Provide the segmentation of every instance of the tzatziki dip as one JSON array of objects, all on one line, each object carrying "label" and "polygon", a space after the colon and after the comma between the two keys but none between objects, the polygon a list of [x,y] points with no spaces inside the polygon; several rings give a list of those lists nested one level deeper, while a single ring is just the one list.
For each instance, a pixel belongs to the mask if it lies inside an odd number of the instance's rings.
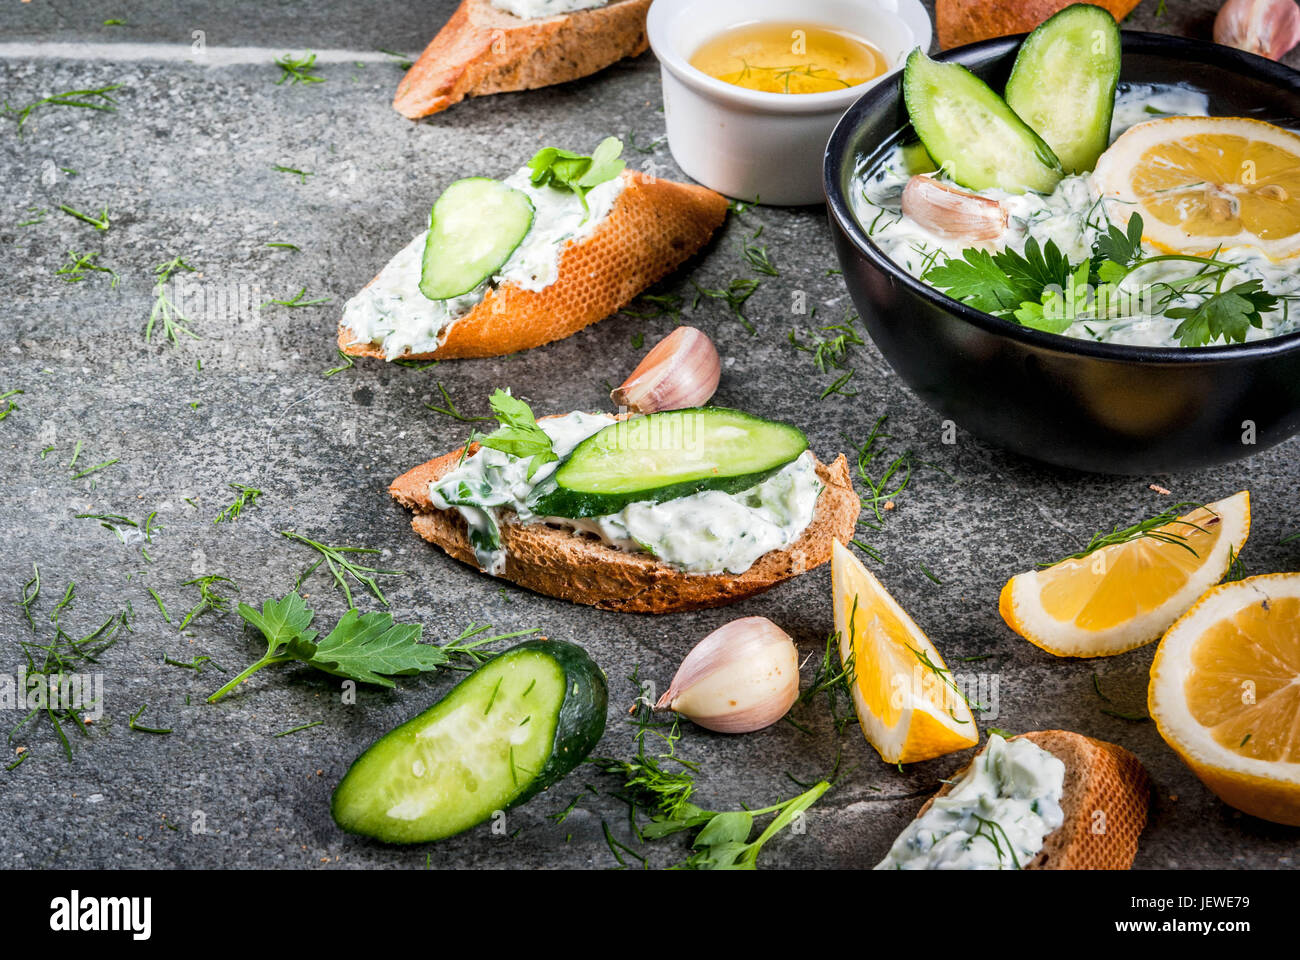
[{"label": "tzatziki dip", "polygon": [[[1106,289],[1108,300],[1080,293],[1079,308],[1054,325],[1038,325],[1030,314],[1017,312],[1013,304],[999,316],[1070,337],[1111,343],[1158,347],[1194,346],[1275,337],[1300,329],[1300,256],[1275,261],[1251,246],[1229,246],[1194,257],[1168,257],[1169,252],[1143,240],[1129,272]],[[1096,256],[1098,241],[1114,229],[1122,233],[1129,213],[1120,202],[1104,196],[1093,173],[1064,176],[1051,192],[1012,193],[995,188],[962,191],[996,202],[1005,215],[1005,226],[995,235],[979,239],[936,232],[903,213],[903,193],[914,175],[928,173],[950,186],[919,143],[900,143],[870,162],[864,159],[856,173],[852,198],[856,218],[874,245],[909,274],[964,300],[942,283],[945,264],[962,261],[968,252],[1047,250],[1049,242],[1076,269]],[[1121,84],[1114,103],[1109,142],[1137,125],[1160,118],[1208,116],[1208,97],[1187,84]],[[1198,337],[1187,325],[1199,319],[1191,315],[1213,295],[1255,280],[1264,296],[1249,327],[1243,323],[1238,336],[1222,336],[1212,320]]]}]

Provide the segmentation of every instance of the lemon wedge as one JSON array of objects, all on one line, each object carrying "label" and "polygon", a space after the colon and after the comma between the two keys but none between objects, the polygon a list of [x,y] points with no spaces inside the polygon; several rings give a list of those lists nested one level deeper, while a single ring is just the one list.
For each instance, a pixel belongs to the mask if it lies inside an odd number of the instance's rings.
[{"label": "lemon wedge", "polygon": [[1221,580],[1248,537],[1250,525],[1250,493],[1246,491],[1197,509],[1138,538],[1106,546],[1082,558],[1065,560],[1045,569],[1018,574],[1002,588],[999,606],[1001,615],[1011,629],[1039,647],[1058,656],[1079,657],[1111,656],[1153,642],[1211,586]]},{"label": "lemon wedge", "polygon": [[1233,807],[1266,820],[1300,827],[1300,572],[1253,577],[1221,585],[1207,592],[1163,637],[1150,671],[1149,710],[1162,736],[1214,794]]},{"label": "lemon wedge", "polygon": [[856,710],[865,737],[887,763],[910,763],[934,758],[977,745],[980,736],[971,709],[936,648],[898,603],[848,549],[837,541],[833,544],[832,573],[834,613],[842,663],[851,667],[851,687]]},{"label": "lemon wedge", "polygon": [[1208,255],[1220,248],[1254,247],[1275,262],[1300,255],[1300,136],[1263,121],[1234,117],[1169,117],[1137,124],[1125,132],[1100,156],[1092,180],[1112,212],[1126,222],[1131,211],[1142,215],[1144,240],[1168,253]]}]

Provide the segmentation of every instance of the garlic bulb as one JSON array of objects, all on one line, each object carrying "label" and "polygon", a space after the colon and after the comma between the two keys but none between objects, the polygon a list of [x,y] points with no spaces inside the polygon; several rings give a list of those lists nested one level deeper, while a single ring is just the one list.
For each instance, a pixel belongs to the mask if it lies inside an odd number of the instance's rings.
[{"label": "garlic bulb", "polygon": [[1007,214],[997,201],[977,195],[943,183],[930,176],[919,174],[910,178],[902,194],[902,212],[921,226],[940,236],[978,240],[994,240],[1001,236],[1007,225]]},{"label": "garlic bulb", "polygon": [[734,620],[705,637],[683,660],[669,688],[656,704],[656,709],[671,709],[707,729],[725,733],[741,733],[759,730],[780,720],[799,697],[798,652],[792,639],[771,621],[760,616]]},{"label": "garlic bulb", "polygon": [[720,379],[720,358],[714,345],[708,335],[693,327],[682,325],[654,346],[622,385],[611,392],[611,401],[636,414],[701,406],[713,396]]},{"label": "garlic bulb", "polygon": [[1277,61],[1300,42],[1300,9],[1294,0],[1228,0],[1220,9],[1214,24],[1213,35],[1214,41]]}]

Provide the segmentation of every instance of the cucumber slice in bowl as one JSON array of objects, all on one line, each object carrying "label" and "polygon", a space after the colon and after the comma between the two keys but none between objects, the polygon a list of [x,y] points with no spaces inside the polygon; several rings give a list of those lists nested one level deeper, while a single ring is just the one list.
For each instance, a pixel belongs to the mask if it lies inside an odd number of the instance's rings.
[{"label": "cucumber slice in bowl", "polygon": [[972,190],[997,188],[1018,194],[1030,190],[1048,194],[1062,178],[1061,165],[1049,145],[980,79],[960,64],[933,61],[918,48],[911,52],[904,67],[903,92],[912,125],[936,164],[957,183]]},{"label": "cucumber slice in bowl", "polygon": [[711,489],[732,494],[755,486],[794,460],[808,448],[807,436],[791,425],[761,419],[729,408],[711,407],[666,411],[615,422],[580,443],[558,469],[535,489],[527,505],[535,514],[576,519],[617,513],[632,502],[663,502]]},{"label": "cucumber slice in bowl", "polygon": [[1075,4],[1065,8],[1037,27],[1021,46],[1006,87],[1006,103],[1049,143],[1067,173],[1077,174],[1091,171],[1108,144],[1116,89],[1121,65],[1121,39],[1118,25],[1107,10],[1087,4]]},{"label": "cucumber slice in bowl", "polygon": [[448,186],[433,205],[424,253],[419,289],[429,300],[445,300],[460,296],[473,290],[503,266],[531,229],[535,211],[531,199],[523,192],[494,179],[478,177],[459,180]]},{"label": "cucumber slice in bowl", "polygon": [[474,671],[433,706],[376,741],[353,764],[332,795],[331,813],[342,829],[390,843],[422,843],[450,837],[489,819],[496,811],[519,805],[562,778],[586,757],[604,732],[607,697],[605,676],[580,646],[541,638],[513,646]]}]

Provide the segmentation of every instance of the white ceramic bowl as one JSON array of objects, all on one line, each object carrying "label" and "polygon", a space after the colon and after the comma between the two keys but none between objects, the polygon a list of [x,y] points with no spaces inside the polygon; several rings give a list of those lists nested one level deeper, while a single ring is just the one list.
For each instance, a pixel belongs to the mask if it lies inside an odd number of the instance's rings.
[{"label": "white ceramic bowl", "polygon": [[[667,133],[672,156],[686,174],[708,187],[732,197],[774,205],[802,205],[823,203],[822,158],[828,137],[842,113],[870,87],[901,66],[908,52],[917,46],[929,51],[932,23],[919,0],[729,0],[654,0],[647,17],[649,43],[660,62]],[[749,90],[716,79],[690,65],[689,59],[705,41],[728,28],[761,21],[796,22],[847,30],[873,43],[887,59],[891,69],[880,78],[844,90],[810,94],[783,94]]]}]

